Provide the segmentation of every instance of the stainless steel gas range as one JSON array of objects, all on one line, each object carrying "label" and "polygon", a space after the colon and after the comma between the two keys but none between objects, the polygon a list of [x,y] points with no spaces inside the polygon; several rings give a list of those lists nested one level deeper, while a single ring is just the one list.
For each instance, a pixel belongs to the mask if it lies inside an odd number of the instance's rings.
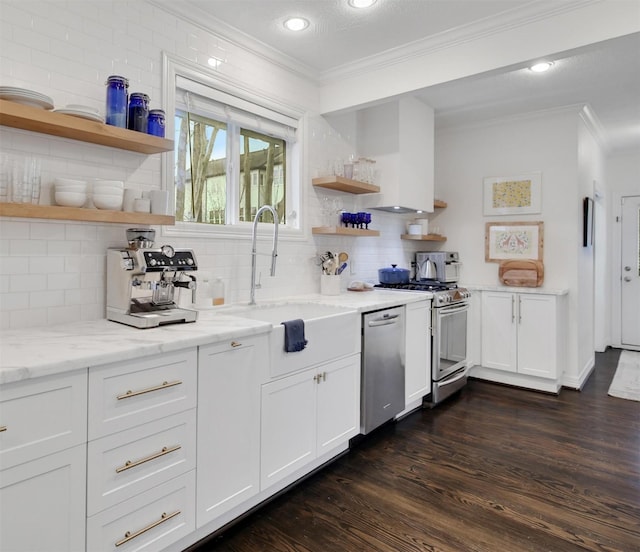
[{"label": "stainless steel gas range", "polygon": [[414,280],[404,284],[380,284],[374,287],[379,289],[405,291],[403,292],[431,292],[433,296],[431,315],[431,396],[426,399],[433,405],[439,403],[466,385],[468,375],[467,362],[467,325],[470,291],[453,283],[444,283],[434,280]]}]

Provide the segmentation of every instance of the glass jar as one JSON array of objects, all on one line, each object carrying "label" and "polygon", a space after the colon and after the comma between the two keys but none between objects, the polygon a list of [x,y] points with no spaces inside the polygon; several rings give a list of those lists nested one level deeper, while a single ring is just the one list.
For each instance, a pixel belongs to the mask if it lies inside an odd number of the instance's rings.
[{"label": "glass jar", "polygon": [[149,108],[148,110],[149,100],[149,96],[143,93],[136,92],[130,95],[127,128],[131,130],[147,133],[148,120]]},{"label": "glass jar", "polygon": [[160,109],[154,109],[149,111],[148,118],[147,134],[165,138],[165,112]]},{"label": "glass jar", "polygon": [[128,79],[117,75],[113,75],[108,77],[106,84],[106,115],[105,120],[106,124],[123,128],[127,128],[128,85],[129,87]]}]

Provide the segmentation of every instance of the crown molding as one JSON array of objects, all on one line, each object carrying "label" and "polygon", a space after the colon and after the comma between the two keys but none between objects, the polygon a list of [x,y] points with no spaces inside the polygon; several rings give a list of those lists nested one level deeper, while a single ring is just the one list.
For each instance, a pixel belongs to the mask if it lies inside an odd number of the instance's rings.
[{"label": "crown molding", "polygon": [[319,75],[317,71],[309,66],[295,59],[218,19],[187,0],[179,2],[172,0],[145,0],[151,5],[215,36],[224,40],[238,48],[269,63],[277,66],[298,76],[319,85]]},{"label": "crown molding", "polygon": [[320,73],[319,78],[321,85],[360,75],[367,72],[398,64],[419,57],[426,56],[435,52],[478,40],[492,35],[496,35],[512,29],[518,28],[593,4],[598,3],[602,0],[575,0],[560,3],[554,0],[541,0],[529,4],[523,7],[514,8],[499,15],[486,18],[439,33],[386,51],[351,63],[345,64],[325,72]]},{"label": "crown molding", "polygon": [[585,104],[579,112],[579,116],[587,129],[598,143],[603,150],[607,153],[611,150],[609,137],[601,122],[589,104]]}]

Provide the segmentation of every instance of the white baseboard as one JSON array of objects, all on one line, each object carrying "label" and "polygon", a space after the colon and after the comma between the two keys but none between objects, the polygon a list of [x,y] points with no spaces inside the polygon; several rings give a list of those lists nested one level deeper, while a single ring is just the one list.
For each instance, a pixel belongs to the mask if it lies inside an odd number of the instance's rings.
[{"label": "white baseboard", "polygon": [[565,387],[577,390],[581,390],[586,381],[587,381],[593,370],[595,365],[595,358],[596,357],[592,356],[583,367],[577,377],[568,376],[564,374],[562,386]]}]

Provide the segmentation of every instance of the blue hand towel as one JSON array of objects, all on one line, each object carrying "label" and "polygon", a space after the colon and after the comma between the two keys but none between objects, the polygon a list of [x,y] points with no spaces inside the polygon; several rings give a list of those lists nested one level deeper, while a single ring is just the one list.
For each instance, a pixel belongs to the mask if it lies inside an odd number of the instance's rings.
[{"label": "blue hand towel", "polygon": [[285,339],[284,347],[286,352],[295,352],[302,351],[306,346],[308,342],[305,338],[304,327],[304,322],[301,318],[287,321],[280,323],[286,327],[284,331]]}]

